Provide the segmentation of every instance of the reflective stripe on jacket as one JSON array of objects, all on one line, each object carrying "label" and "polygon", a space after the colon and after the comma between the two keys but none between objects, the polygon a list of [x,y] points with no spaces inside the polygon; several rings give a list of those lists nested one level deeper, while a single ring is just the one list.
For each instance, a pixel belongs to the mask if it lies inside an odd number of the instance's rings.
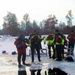
[{"label": "reflective stripe on jacket", "polygon": [[63,46],[65,42],[63,38],[61,43]]},{"label": "reflective stripe on jacket", "polygon": [[47,45],[51,45],[54,44],[54,39],[50,40],[45,39],[44,42],[46,43],[47,41]]}]

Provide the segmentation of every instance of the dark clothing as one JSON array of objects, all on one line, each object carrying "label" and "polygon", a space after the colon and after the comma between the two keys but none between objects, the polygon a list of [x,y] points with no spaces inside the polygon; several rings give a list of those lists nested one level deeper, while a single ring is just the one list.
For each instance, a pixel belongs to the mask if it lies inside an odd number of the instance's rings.
[{"label": "dark clothing", "polygon": [[40,60],[40,37],[36,34],[35,34],[31,36],[30,35],[31,47],[32,58],[32,62],[34,62],[34,55],[36,49],[37,52],[39,62]]},{"label": "dark clothing", "polygon": [[64,45],[61,45],[62,57],[63,59],[64,57]]},{"label": "dark clothing", "polygon": [[34,63],[34,57],[35,49],[36,49],[38,57],[39,62],[40,60],[40,48],[38,44],[37,45],[31,46],[31,50],[32,56],[32,60]]},{"label": "dark clothing", "polygon": [[55,38],[56,49],[57,55],[57,60],[60,61],[62,60],[62,47],[61,42],[62,44],[62,39],[60,35],[56,35]]},{"label": "dark clothing", "polygon": [[21,64],[21,60],[22,58],[22,62],[24,65],[26,58],[26,54],[18,54],[18,63]]},{"label": "dark clothing", "polygon": [[57,58],[60,62],[62,59],[62,55],[61,57],[62,53],[62,51],[61,47],[62,49],[61,45],[56,45],[57,57]]},{"label": "dark clothing", "polygon": [[[68,36],[69,37],[67,37],[69,41],[68,46],[69,50],[68,48],[68,53],[73,55],[74,53],[73,54],[74,48],[75,39],[75,35],[72,31]],[[73,53],[70,53],[71,52]]]}]

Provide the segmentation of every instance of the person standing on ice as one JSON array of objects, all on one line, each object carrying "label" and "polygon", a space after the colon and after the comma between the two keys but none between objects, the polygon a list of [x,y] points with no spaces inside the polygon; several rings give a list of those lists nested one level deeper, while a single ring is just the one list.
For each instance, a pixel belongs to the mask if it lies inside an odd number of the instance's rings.
[{"label": "person standing on ice", "polygon": [[[55,56],[55,52],[54,43],[54,35],[51,34],[49,35],[48,36],[45,40],[44,38],[44,43],[48,42],[47,43],[48,47],[49,58],[53,58],[54,60]],[[53,57],[51,51],[51,50],[51,46],[53,50]]]},{"label": "person standing on ice", "polygon": [[[18,52],[18,64],[20,68],[20,66],[23,66],[21,65],[21,60],[22,60],[23,65],[25,65],[25,60],[26,60],[26,48],[27,48],[26,41],[24,34],[21,34],[18,39],[16,39],[16,41],[14,43],[16,45],[17,51]],[[22,59],[21,59],[22,58]]]},{"label": "person standing on ice", "polygon": [[37,33],[35,29],[32,35],[31,34],[29,38],[30,42],[31,52],[32,56],[31,59],[32,57],[32,62],[34,62],[34,57],[35,49],[37,51],[38,59],[38,61],[42,61],[40,59],[40,42],[41,38],[40,37]]},{"label": "person standing on ice", "polygon": [[55,35],[55,43],[56,47],[57,59],[55,60],[60,61],[62,61],[62,47],[61,42],[62,44],[62,39],[61,35],[58,30],[56,30]]},{"label": "person standing on ice", "polygon": [[69,50],[68,48],[68,52],[69,54],[72,47],[71,55],[74,55],[73,51],[74,53],[74,48],[75,38],[75,34],[73,30],[72,30],[68,36],[67,38],[69,41],[68,46]]},{"label": "person standing on ice", "polygon": [[64,49],[66,49],[65,45],[66,46],[67,46],[67,42],[66,37],[65,35],[61,34],[62,40],[61,44],[62,48],[61,47],[62,51],[62,57],[64,60]]}]

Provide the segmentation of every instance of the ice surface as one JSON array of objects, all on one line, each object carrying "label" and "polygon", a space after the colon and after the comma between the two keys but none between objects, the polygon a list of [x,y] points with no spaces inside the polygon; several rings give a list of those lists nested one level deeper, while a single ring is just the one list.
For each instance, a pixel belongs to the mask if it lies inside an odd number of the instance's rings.
[{"label": "ice surface", "polygon": [[[16,38],[18,37],[4,36],[0,39],[0,75],[18,75],[17,59],[17,55],[11,55],[12,50],[13,51],[16,51],[16,48],[14,44],[15,38]],[[57,67],[70,74],[71,75],[75,75],[75,62],[68,62],[64,60],[62,61],[56,61],[52,59],[49,59],[48,56],[44,55],[41,55],[41,61],[42,59],[41,64],[42,62],[43,66],[41,66],[43,71],[42,72],[42,73],[49,68]],[[31,56],[27,56],[26,61],[27,63],[31,63]],[[26,67],[26,68],[28,75],[30,75],[30,71],[29,71],[31,67]],[[46,46],[42,40],[42,44],[41,42],[43,48],[47,48],[47,44]],[[2,54],[2,51],[4,50],[9,54]],[[29,55],[29,51],[30,49],[28,46],[27,51],[27,55]],[[35,56],[35,61],[37,61],[37,56]],[[36,66],[37,69],[39,66]],[[75,51],[74,49],[74,53],[75,55]]]}]

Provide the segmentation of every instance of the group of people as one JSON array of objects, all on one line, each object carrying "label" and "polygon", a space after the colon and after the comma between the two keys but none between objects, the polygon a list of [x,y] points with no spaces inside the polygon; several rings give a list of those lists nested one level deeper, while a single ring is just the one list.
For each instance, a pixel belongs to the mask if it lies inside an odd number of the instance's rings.
[{"label": "group of people", "polygon": [[[48,48],[48,52],[49,58],[52,58],[57,60],[58,61],[62,61],[62,60],[64,57],[64,50],[65,46],[68,46],[68,53],[73,52],[70,54],[75,55],[73,54],[74,48],[75,39],[75,35],[74,31],[70,31],[72,32],[67,36],[67,39],[66,38],[66,37],[57,30],[56,29],[55,34],[50,34],[46,37],[44,37],[42,38],[40,34],[35,30],[33,30],[35,31],[31,34],[27,40],[24,35],[25,34],[21,34],[18,38],[19,39],[16,39],[14,43],[16,46],[18,54],[18,63],[20,67],[21,65],[21,59],[22,61],[22,62],[25,66],[26,54],[26,50],[27,46],[30,46],[31,50],[31,58],[33,63],[34,61],[34,56],[35,50],[36,50],[38,57],[38,61],[40,62],[41,61],[40,54],[40,49],[42,48],[41,45],[41,41],[44,40],[44,44],[47,44]],[[51,47],[52,47],[53,53],[52,55],[51,51]],[[68,39],[68,42],[67,40]],[[26,44],[27,43],[29,44]]]}]

